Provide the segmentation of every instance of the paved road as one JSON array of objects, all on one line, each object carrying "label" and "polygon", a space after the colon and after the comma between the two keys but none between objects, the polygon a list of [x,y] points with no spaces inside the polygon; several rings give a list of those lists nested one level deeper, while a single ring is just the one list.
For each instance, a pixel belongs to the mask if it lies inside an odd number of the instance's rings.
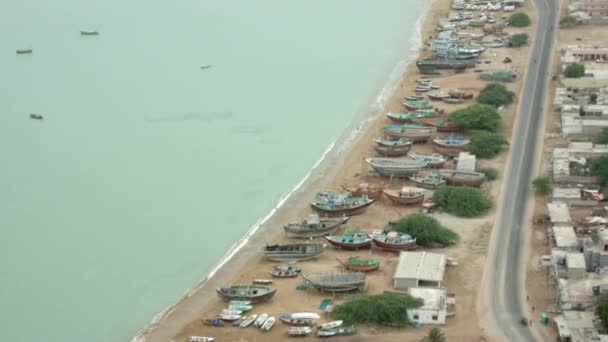
[{"label": "paved road", "polygon": [[510,162],[505,173],[506,177],[501,200],[502,206],[499,210],[491,241],[490,251],[486,265],[482,295],[487,296],[484,301],[488,306],[488,318],[503,335],[507,341],[534,341],[535,339],[530,329],[520,323],[521,318],[527,316],[525,306],[523,283],[524,264],[520,254],[523,250],[524,228],[529,227],[524,220],[533,172],[538,156],[536,147],[539,138],[538,131],[544,98],[547,96],[545,86],[555,31],[554,26],[558,8],[558,0],[535,0],[538,12],[538,26],[529,64],[525,71],[523,90],[520,96],[520,105],[516,124],[510,148]]}]

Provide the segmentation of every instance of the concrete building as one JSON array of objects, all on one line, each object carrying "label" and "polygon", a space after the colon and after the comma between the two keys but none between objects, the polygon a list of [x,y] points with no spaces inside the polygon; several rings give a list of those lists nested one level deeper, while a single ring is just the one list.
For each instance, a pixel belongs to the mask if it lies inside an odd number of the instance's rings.
[{"label": "concrete building", "polygon": [[553,226],[552,229],[556,248],[563,250],[578,250],[580,245],[575,234],[574,228],[571,226]]},{"label": "concrete building", "polygon": [[598,303],[601,294],[604,294],[608,288],[608,279],[605,274],[588,273],[586,278],[582,279],[558,279],[558,294],[557,298],[559,307],[563,310],[584,310],[589,309]]},{"label": "concrete building", "polygon": [[412,296],[424,300],[424,305],[415,309],[409,309],[407,312],[408,318],[411,322],[415,322],[421,324],[445,324],[447,315],[447,301],[445,288],[410,288],[408,293]]},{"label": "concrete building", "polygon": [[559,184],[597,184],[597,178],[584,174],[578,174],[571,169],[571,162],[577,162],[584,163],[586,168],[588,160],[602,156],[608,155],[608,145],[595,145],[592,143],[571,143],[566,147],[554,148],[552,158],[552,170],[554,183]]},{"label": "concrete building", "polygon": [[598,331],[594,324],[595,320],[595,313],[588,311],[563,311],[561,315],[557,315],[554,319],[558,334],[558,342],[590,342],[601,341]]},{"label": "concrete building", "polygon": [[555,226],[563,226],[572,227],[572,220],[570,215],[569,208],[567,204],[562,202],[553,202],[547,204],[549,212],[550,221]]},{"label": "concrete building", "polygon": [[587,269],[586,270],[586,266],[585,257],[583,253],[566,253],[566,265],[567,275],[568,279],[581,279],[585,278]]},{"label": "concrete building", "polygon": [[442,286],[446,263],[446,257],[442,254],[430,253],[423,251],[421,252],[401,252],[396,270],[393,277],[393,287],[396,289],[404,289],[422,287],[433,287],[438,288]]},{"label": "concrete building", "polygon": [[476,163],[476,156],[471,154],[467,152],[460,152],[458,158],[457,165],[456,169],[460,171],[475,171]]}]

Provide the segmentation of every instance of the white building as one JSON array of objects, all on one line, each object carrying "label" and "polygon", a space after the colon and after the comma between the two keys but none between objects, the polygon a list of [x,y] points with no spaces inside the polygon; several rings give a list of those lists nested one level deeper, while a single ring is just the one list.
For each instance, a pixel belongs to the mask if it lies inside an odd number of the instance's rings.
[{"label": "white building", "polygon": [[413,297],[419,298],[424,301],[424,305],[415,309],[410,309],[407,311],[407,315],[410,322],[414,322],[420,324],[446,324],[447,308],[446,288],[409,288],[409,294]]},{"label": "white building", "polygon": [[442,285],[446,264],[446,257],[442,254],[430,253],[423,251],[421,252],[401,252],[396,270],[393,277],[393,285],[395,289],[404,289],[422,287],[431,287],[440,288]]},{"label": "white building", "polygon": [[577,250],[579,247],[579,243],[576,236],[573,226],[553,226],[552,228],[555,241],[555,246],[560,249],[567,250]]},{"label": "white building", "polygon": [[599,342],[603,340],[598,333],[598,331],[594,324],[595,318],[595,313],[588,311],[563,311],[562,315],[557,315],[554,319],[558,334],[558,342],[588,342],[595,341]]},{"label": "white building", "polygon": [[550,221],[556,226],[572,226],[572,220],[570,215],[569,208],[567,204],[562,202],[554,202],[546,204],[549,211]]},{"label": "white building", "polygon": [[586,275],[586,263],[585,258],[583,253],[566,253],[566,261],[567,275],[568,279],[584,279]]}]

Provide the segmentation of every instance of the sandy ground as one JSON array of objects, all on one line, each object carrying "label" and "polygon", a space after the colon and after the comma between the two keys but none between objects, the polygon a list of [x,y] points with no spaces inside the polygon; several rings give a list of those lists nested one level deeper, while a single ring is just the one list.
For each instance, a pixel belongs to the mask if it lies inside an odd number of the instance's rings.
[{"label": "sandy ground", "polygon": [[[547,236],[547,231],[550,227],[543,224],[532,224],[532,230],[530,240],[530,252],[527,265],[526,287],[529,298],[529,308],[534,307],[534,319],[538,320],[540,313],[544,312],[552,319],[558,311],[556,303],[556,287],[551,282],[546,269],[540,265],[542,255],[550,254],[550,246]],[[544,107],[545,129],[542,159],[538,175],[546,175],[551,169],[552,151],[555,146],[563,146],[569,142],[560,136],[560,113],[552,110],[552,102],[558,82],[552,82],[548,89],[549,95]],[[550,73],[557,74],[561,48],[567,45],[608,45],[608,38],[605,33],[605,27],[599,26],[582,26],[574,28],[562,29],[558,30],[554,55],[554,62]],[[547,214],[546,204],[551,199],[536,195],[534,199],[534,218]],[[542,333],[545,340],[555,340],[555,331],[551,324],[547,326],[537,325],[538,330]]]},{"label": "sandy ground", "polygon": [[[268,334],[252,328],[244,329],[231,327],[213,328],[202,325],[199,319],[212,318],[226,306],[215,294],[215,288],[225,284],[246,284],[257,278],[269,278],[268,272],[275,263],[262,259],[260,249],[267,242],[287,242],[281,226],[286,222],[301,218],[310,212],[308,203],[318,189],[338,189],[343,184],[355,185],[363,182],[380,183],[398,190],[406,181],[396,181],[365,175],[364,159],[373,155],[372,143],[388,120],[381,114],[367,129],[363,130],[354,146],[344,154],[331,157],[326,163],[330,166],[317,173],[304,187],[294,194],[250,240],[248,244],[213,277],[196,291],[176,305],[169,314],[149,331],[146,337],[147,341],[184,341],[188,335],[214,336],[217,341],[262,341],[287,339],[286,328],[280,321]],[[479,323],[476,308],[478,292],[494,216],[493,209],[484,216],[474,219],[461,219],[442,213],[434,215],[441,223],[460,234],[461,239],[456,245],[436,251],[457,259],[459,266],[448,267],[444,281],[448,291],[456,296],[456,313],[442,329],[451,341],[476,341],[487,340]],[[329,247],[318,260],[299,263],[304,273],[325,272],[342,270],[334,258],[352,255],[372,255],[380,260],[382,269],[368,276],[368,293],[379,293],[391,288],[391,280],[399,255],[377,250],[353,252],[340,251]],[[332,297],[312,290],[296,291],[296,286],[302,282],[302,278],[273,280],[278,292],[270,302],[256,305],[250,313],[267,313],[277,316],[284,312],[315,312],[322,299]],[[382,227],[389,221],[417,211],[415,207],[394,207],[385,198],[373,204],[365,214],[353,217],[347,228],[361,228],[367,231]],[[357,335],[349,337],[349,341],[368,340],[379,338],[384,341],[419,340],[432,327],[428,326],[415,329],[392,329],[375,326],[359,326],[360,331]],[[527,61],[527,47],[514,49],[490,49],[480,58],[492,60],[491,64],[480,64],[475,68],[507,68],[501,61],[508,55],[513,61],[510,67],[524,72]],[[466,72],[432,80],[444,89],[461,88],[478,92],[485,84],[472,69]],[[403,97],[413,93],[416,78],[422,78],[414,65],[409,65],[403,76],[403,82],[386,106],[386,111],[403,112],[400,102]],[[438,18],[449,12],[449,0],[436,0],[423,25],[422,37],[427,38],[435,34],[434,29]],[[517,105],[512,105],[501,111],[504,118],[503,134],[510,137]],[[494,167],[501,171],[508,153],[506,149],[497,158],[490,160],[478,160],[478,167]],[[503,174],[499,174],[499,178],[483,187],[493,198],[497,198]],[[431,152],[431,145],[415,145],[413,152]],[[521,78],[516,82],[506,85],[517,94],[521,88]],[[437,104],[448,112],[471,103],[459,105]],[[528,2],[522,10],[535,18],[532,5]],[[506,31],[528,32],[532,37],[533,27]],[[353,295],[334,297],[336,304]],[[308,336],[302,340],[317,339]]]}]

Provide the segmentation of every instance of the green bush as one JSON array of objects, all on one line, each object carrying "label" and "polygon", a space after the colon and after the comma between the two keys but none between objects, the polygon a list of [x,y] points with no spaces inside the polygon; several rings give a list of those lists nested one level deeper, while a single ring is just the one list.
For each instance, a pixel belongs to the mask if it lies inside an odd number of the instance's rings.
[{"label": "green bush", "polygon": [[444,245],[454,244],[459,238],[458,234],[443,226],[434,218],[420,213],[416,213],[405,217],[399,220],[392,228],[394,230],[411,235],[411,236],[416,238],[416,244],[423,246],[430,245],[434,243],[438,243]]},{"label": "green bush", "polygon": [[513,47],[520,47],[528,44],[528,34],[524,33],[519,33],[512,36],[511,36],[509,45]]},{"label": "green bush", "polygon": [[434,203],[443,208],[447,212],[457,216],[466,217],[474,217],[482,214],[492,206],[490,199],[480,190],[476,188],[455,186],[440,186],[434,193],[432,199]]},{"label": "green bush", "polygon": [[446,342],[446,338],[444,334],[440,329],[435,327],[430,330],[427,334],[427,335],[422,338],[421,342]]},{"label": "green bush", "polygon": [[498,174],[498,170],[494,168],[482,168],[477,171],[485,175],[486,181],[492,181],[496,179]]},{"label": "green bush", "polygon": [[545,195],[549,194],[552,190],[552,181],[550,177],[546,176],[539,176],[533,181],[533,185],[536,191],[537,192],[543,195]]},{"label": "green bush", "polygon": [[494,158],[503,146],[508,145],[508,142],[502,134],[492,132],[482,131],[477,131],[472,134],[469,144],[464,147],[467,151],[475,155],[480,158]]},{"label": "green bush", "polygon": [[578,20],[575,18],[571,16],[566,16],[562,18],[561,18],[559,22],[560,26],[563,27],[569,27],[574,26],[578,24]]},{"label": "green bush", "polygon": [[508,22],[510,26],[519,27],[524,27],[529,26],[531,22],[530,18],[527,14],[519,12],[520,13],[515,13],[510,16],[508,20]]},{"label": "green bush", "polygon": [[465,108],[451,112],[448,116],[448,120],[462,129],[469,130],[482,130],[495,131],[499,129],[501,124],[502,119],[497,111],[491,106],[480,104],[475,104]]},{"label": "green bush", "polygon": [[601,322],[604,329],[608,329],[608,300],[604,297],[599,304],[597,306],[595,310],[595,314],[599,317]]},{"label": "green bush", "polygon": [[585,66],[582,64],[577,63],[573,63],[571,64],[570,64],[565,68],[564,73],[565,77],[570,78],[579,78],[585,75]]},{"label": "green bush", "polygon": [[423,299],[415,298],[407,294],[384,293],[377,295],[370,295],[364,294],[355,297],[342,304],[336,305],[330,314],[334,319],[343,320],[345,325],[350,325],[360,323],[373,323],[381,325],[399,327],[407,327],[410,323],[407,316],[407,310],[420,307],[424,304]]},{"label": "green bush", "polygon": [[608,128],[603,128],[601,132],[595,137],[594,142],[596,144],[608,144]]},{"label": "green bush", "polygon": [[592,160],[592,161],[590,165],[590,173],[598,177],[598,180],[602,183],[606,183],[608,180],[608,157],[604,156],[602,156]]},{"label": "green bush", "polygon": [[477,98],[477,102],[483,104],[490,105],[496,107],[505,106],[510,104],[514,101],[515,97],[515,93],[507,89],[504,85],[497,83],[490,83],[484,87],[480,93]]}]

